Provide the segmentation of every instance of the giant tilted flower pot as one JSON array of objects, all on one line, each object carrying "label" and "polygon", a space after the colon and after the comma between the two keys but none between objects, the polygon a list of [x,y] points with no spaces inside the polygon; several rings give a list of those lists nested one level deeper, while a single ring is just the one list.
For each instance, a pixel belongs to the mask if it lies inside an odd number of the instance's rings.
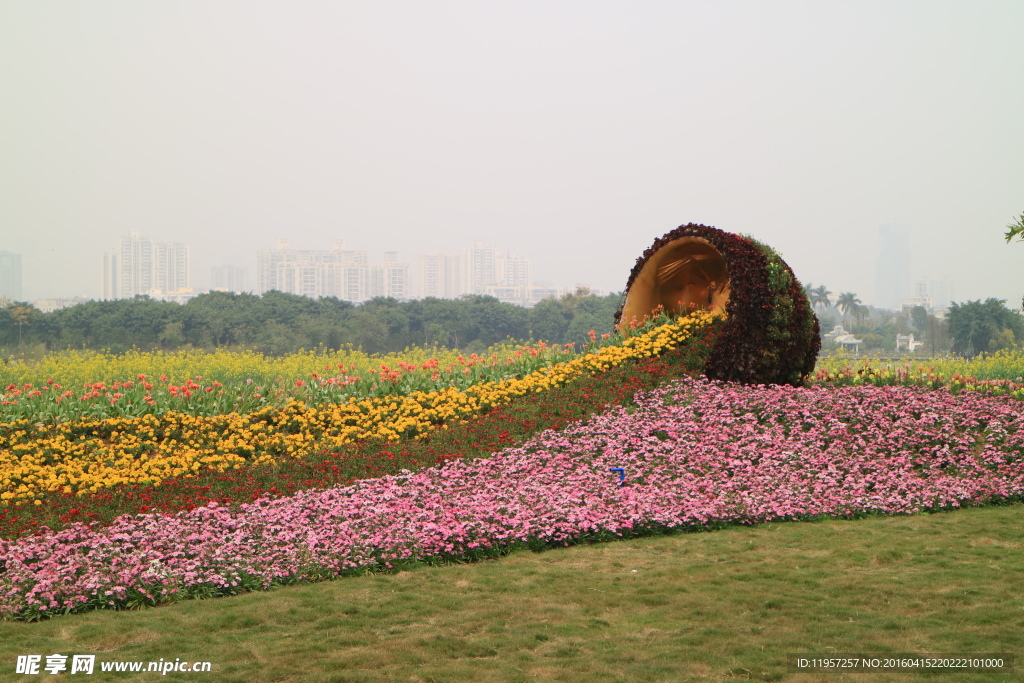
[{"label": "giant tilted flower pot", "polygon": [[725,313],[726,318],[715,340],[705,371],[708,378],[750,383],[800,385],[813,370],[820,347],[819,325],[806,294],[790,268],[773,249],[750,238],[692,223],[677,228],[659,238],[638,259],[630,274],[623,302],[616,314],[615,323],[620,326],[645,319],[659,309],[678,315],[696,309]]}]

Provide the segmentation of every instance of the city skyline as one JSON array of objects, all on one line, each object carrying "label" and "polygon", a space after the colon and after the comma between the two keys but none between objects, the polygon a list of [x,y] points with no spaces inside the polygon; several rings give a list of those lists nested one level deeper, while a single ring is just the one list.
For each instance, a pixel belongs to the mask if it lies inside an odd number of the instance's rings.
[{"label": "city skyline", "polygon": [[[862,279],[863,289],[848,289],[837,287],[827,281],[809,280],[796,271],[797,276],[804,284],[825,285],[836,292],[853,291],[867,304],[880,308],[898,308],[898,303],[918,297],[921,283],[927,283],[932,290],[941,289],[938,299],[962,302],[975,299],[1002,298],[1013,308],[1020,299],[1020,293],[1009,287],[1001,292],[984,292],[975,287],[973,296],[963,293],[972,290],[969,282],[959,282],[948,271],[964,271],[947,260],[923,264],[904,257],[914,252],[909,243],[921,241],[909,226],[884,223],[877,226],[874,231],[878,236],[874,264],[865,270],[874,274],[873,280]],[[214,270],[231,269],[236,280],[244,273],[255,274],[258,270],[257,248],[253,248],[248,258],[237,252],[214,259],[207,250],[190,248],[198,258],[186,256],[187,261],[202,263],[190,270],[188,284],[173,286],[153,284],[145,289],[175,289],[182,286],[191,287],[197,292],[220,289],[259,292],[251,274],[246,287],[225,287]],[[38,278],[49,269],[44,266],[40,268],[37,260],[4,248],[4,242],[0,240],[0,252],[18,257],[21,271],[20,286],[23,294],[18,300],[49,299],[96,299],[109,298],[104,275],[92,278],[92,286],[74,286],[61,290],[32,288],[31,281]],[[563,291],[569,291],[581,285],[599,292],[621,291],[629,272],[627,268],[618,287],[608,288],[594,285],[601,278],[596,277],[591,281],[559,281],[543,275],[532,279],[532,283]],[[404,256],[410,265],[409,293],[416,298],[422,298],[421,258],[425,253]],[[168,245],[182,243],[173,239],[152,239],[153,259],[157,259],[156,248],[167,251]],[[1000,239],[1003,254],[1011,260],[1018,258],[1017,250]],[[376,250],[359,250],[367,254],[376,253],[382,255],[397,251],[386,247]],[[452,249],[449,255],[463,257],[464,247]],[[997,264],[996,272],[1014,272],[1012,262],[1010,270]],[[531,275],[537,271],[532,260],[522,257],[529,264]],[[903,236],[894,242],[891,236],[893,230]],[[303,240],[304,244],[316,249],[315,241]],[[514,248],[506,248],[505,253],[518,253]],[[861,234],[869,236],[873,231],[867,228]],[[146,234],[141,230],[130,230],[129,233]],[[103,250],[103,256],[109,258],[111,251]],[[900,280],[899,286],[894,288],[895,278]],[[472,292],[462,288],[460,294]],[[433,250],[425,254],[440,254]],[[0,272],[0,278],[9,277]]]},{"label": "city skyline", "polygon": [[389,297],[404,301],[424,297],[455,298],[468,294],[491,295],[504,302],[530,306],[541,300],[585,285],[555,288],[535,283],[531,276],[532,268],[529,259],[478,240],[456,254],[419,254],[415,259],[418,265],[415,274],[410,264],[400,261],[398,251],[383,251],[383,262],[371,262],[366,251],[349,249],[345,240],[333,239],[330,248],[312,249],[294,249],[287,238],[276,238],[273,248],[260,248],[255,251],[256,275],[255,288],[247,287],[247,268],[226,264],[211,267],[208,287],[193,287],[189,265],[190,246],[170,241],[157,242],[134,229],[121,239],[117,250],[104,253],[102,269],[104,299],[128,298],[142,294],[155,298],[182,302],[205,291],[229,291],[262,294],[272,289],[314,298],[333,297],[359,304],[374,297]]},{"label": "city skyline", "polygon": [[[584,283],[556,286],[535,283],[531,278],[532,264],[527,258],[478,240],[455,254],[430,253],[414,255],[415,266],[400,262],[398,251],[383,251],[383,262],[371,262],[365,250],[348,250],[346,240],[334,239],[330,249],[291,249],[288,238],[277,238],[274,248],[255,250],[255,285],[250,287],[249,268],[230,264],[212,265],[206,286],[194,286],[189,265],[190,246],[171,241],[156,242],[135,229],[121,239],[117,250],[104,252],[102,269],[103,295],[98,297],[67,293],[49,297],[22,297],[10,295],[20,287],[21,255],[0,250],[0,299],[35,301],[46,311],[94,299],[129,298],[139,293],[180,303],[207,291],[229,291],[261,294],[271,289],[312,297],[332,296],[358,304],[378,296],[407,300],[431,297],[452,299],[469,294],[491,295],[503,302],[529,307],[546,298],[572,292],[582,287],[602,295],[609,292]],[[863,297],[862,302],[875,308],[894,310],[920,305],[930,310],[943,311],[953,302],[967,301],[956,295],[956,282],[948,276],[911,279],[907,227],[882,224],[878,230],[882,247],[875,263],[875,297]],[[274,254],[289,253],[294,270],[286,280],[269,279],[261,259]],[[334,261],[340,269],[336,274],[312,272],[325,261]],[[345,277],[349,271],[349,290],[340,284]],[[303,269],[306,280],[305,290],[301,281]],[[834,290],[832,298],[838,298],[840,290]]]},{"label": "city skyline", "polygon": [[23,298],[103,295],[93,265],[130,229],[191,246],[192,287],[209,287],[212,267],[232,264],[256,272],[251,252],[285,234],[296,249],[319,249],[338,237],[378,261],[392,250],[415,271],[418,254],[454,254],[480,239],[530,260],[533,280],[563,287],[582,282],[606,291],[621,291],[636,259],[660,234],[692,221],[751,236],[779,250],[802,282],[854,293],[875,305],[881,224],[907,228],[912,282],[950,279],[958,298],[1020,301],[1022,249],[1003,241],[1005,226],[1024,210],[1024,89],[1024,46],[1014,31],[1024,23],[1024,4],[1002,0],[983,3],[814,3],[803,0],[622,4],[586,3],[340,3],[315,0],[296,6],[223,0],[157,6],[114,0],[81,5],[17,2],[0,4],[0,150],[0,250],[22,255]]}]

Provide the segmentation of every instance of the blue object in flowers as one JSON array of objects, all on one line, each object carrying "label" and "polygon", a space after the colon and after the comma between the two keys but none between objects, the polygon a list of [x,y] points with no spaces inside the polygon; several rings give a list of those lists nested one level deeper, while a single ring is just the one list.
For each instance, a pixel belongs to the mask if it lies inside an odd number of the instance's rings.
[{"label": "blue object in flowers", "polygon": [[624,468],[620,467],[615,467],[613,468],[609,468],[609,471],[614,472],[618,472],[619,476],[619,486],[626,486],[625,477],[625,472]]}]

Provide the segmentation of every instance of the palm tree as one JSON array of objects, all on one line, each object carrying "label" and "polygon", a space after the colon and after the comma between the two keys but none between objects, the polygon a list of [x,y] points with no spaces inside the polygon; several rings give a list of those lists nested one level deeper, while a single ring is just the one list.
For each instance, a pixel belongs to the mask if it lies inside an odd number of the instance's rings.
[{"label": "palm tree", "polygon": [[821,285],[810,291],[810,295],[812,306],[819,306],[823,309],[828,309],[832,304],[830,297],[832,292],[823,285]]},{"label": "palm tree", "polygon": [[837,306],[844,315],[844,323],[849,324],[849,314],[856,310],[856,307],[861,304],[860,299],[853,292],[846,292],[840,294],[837,302]]},{"label": "palm tree", "polygon": [[[1020,237],[1020,241],[1024,243],[1024,214],[1023,212],[1015,222],[1007,225],[1007,231],[1005,235],[1006,240],[1008,244],[1014,237]],[[1021,306],[1024,311],[1024,297],[1022,297]]]},{"label": "palm tree", "polygon": [[856,304],[853,309],[853,315],[856,320],[862,324],[868,317],[870,313],[870,309],[865,305]]},{"label": "palm tree", "polygon": [[1020,217],[1013,223],[1007,225],[1007,231],[1005,235],[1005,238],[1008,243],[1016,236],[1020,236],[1021,240],[1024,241],[1024,213],[1022,213]]}]

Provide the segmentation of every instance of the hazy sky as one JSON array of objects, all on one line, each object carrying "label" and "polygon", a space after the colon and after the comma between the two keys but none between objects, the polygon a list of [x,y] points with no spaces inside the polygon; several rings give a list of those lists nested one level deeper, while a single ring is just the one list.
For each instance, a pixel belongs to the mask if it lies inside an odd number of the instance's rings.
[{"label": "hazy sky", "polygon": [[660,234],[689,221],[750,234],[780,250],[801,280],[874,301],[880,224],[904,225],[912,232],[914,279],[953,278],[958,300],[996,296],[1018,306],[1024,290],[1024,245],[1003,242],[1004,226],[1024,210],[1024,1],[706,1],[341,2],[0,0],[0,249],[23,254],[24,297],[100,295],[102,255],[130,230],[190,245],[194,285],[207,286],[210,266],[227,262],[247,267],[255,285],[255,252],[284,235],[298,248],[326,248],[338,237],[377,260],[392,248],[407,262],[429,250],[455,253],[477,238],[529,257],[539,280],[620,291],[637,256]]}]

